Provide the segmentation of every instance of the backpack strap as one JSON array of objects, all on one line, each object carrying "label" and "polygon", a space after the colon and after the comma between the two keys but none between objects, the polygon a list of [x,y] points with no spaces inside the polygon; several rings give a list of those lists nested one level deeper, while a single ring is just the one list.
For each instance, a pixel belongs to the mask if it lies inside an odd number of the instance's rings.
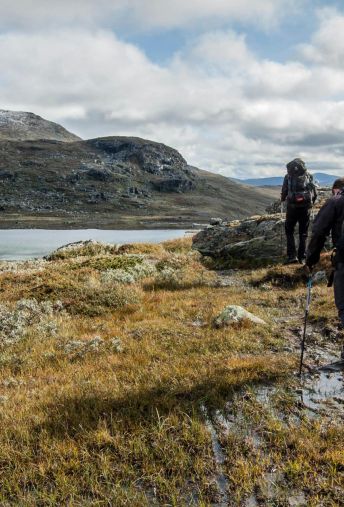
[{"label": "backpack strap", "polygon": [[312,191],[316,188],[314,182],[313,175],[306,171],[305,175],[306,175],[308,181],[307,185]]},{"label": "backpack strap", "polygon": [[292,178],[289,174],[288,176],[288,196],[291,196],[292,192]]}]

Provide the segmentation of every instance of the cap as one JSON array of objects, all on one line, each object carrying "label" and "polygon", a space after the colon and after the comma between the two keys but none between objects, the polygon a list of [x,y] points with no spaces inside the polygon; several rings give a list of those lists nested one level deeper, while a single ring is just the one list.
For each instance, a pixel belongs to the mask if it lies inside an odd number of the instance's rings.
[{"label": "cap", "polygon": [[344,187],[344,177],[343,177],[335,180],[332,186],[332,189],[343,189]]}]

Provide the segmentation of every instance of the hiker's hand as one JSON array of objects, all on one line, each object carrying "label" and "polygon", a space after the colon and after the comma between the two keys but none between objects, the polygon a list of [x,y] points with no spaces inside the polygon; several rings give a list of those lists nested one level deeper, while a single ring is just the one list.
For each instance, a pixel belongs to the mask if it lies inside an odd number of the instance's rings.
[{"label": "hiker's hand", "polygon": [[306,259],[306,260],[305,264],[310,273],[312,273],[314,266],[312,262],[311,263],[311,259]]}]

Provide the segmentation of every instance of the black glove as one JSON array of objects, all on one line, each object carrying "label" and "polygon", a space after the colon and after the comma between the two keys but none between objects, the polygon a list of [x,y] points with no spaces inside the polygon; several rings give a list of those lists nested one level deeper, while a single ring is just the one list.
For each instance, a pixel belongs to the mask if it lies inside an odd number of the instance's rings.
[{"label": "black glove", "polygon": [[319,261],[320,257],[321,256],[317,253],[312,253],[314,254],[307,255],[305,263],[306,265],[309,269],[311,271],[315,265]]},{"label": "black glove", "polygon": [[310,262],[309,261],[307,258],[305,264],[306,265],[310,272],[312,272],[314,265]]}]

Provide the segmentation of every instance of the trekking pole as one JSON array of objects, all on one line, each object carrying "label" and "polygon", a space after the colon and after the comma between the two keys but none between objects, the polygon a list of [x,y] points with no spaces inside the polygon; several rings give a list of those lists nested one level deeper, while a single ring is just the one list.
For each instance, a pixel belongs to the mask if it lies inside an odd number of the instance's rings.
[{"label": "trekking pole", "polygon": [[283,225],[283,202],[281,199],[280,213],[281,211],[281,257],[283,257]]},{"label": "trekking pole", "polygon": [[306,304],[304,320],[304,324],[303,335],[301,345],[301,355],[300,359],[299,376],[301,376],[302,372],[304,354],[305,346],[306,333],[307,327],[307,323],[310,305],[311,300],[312,278],[312,274],[310,274],[308,279],[307,286],[307,293]]}]

